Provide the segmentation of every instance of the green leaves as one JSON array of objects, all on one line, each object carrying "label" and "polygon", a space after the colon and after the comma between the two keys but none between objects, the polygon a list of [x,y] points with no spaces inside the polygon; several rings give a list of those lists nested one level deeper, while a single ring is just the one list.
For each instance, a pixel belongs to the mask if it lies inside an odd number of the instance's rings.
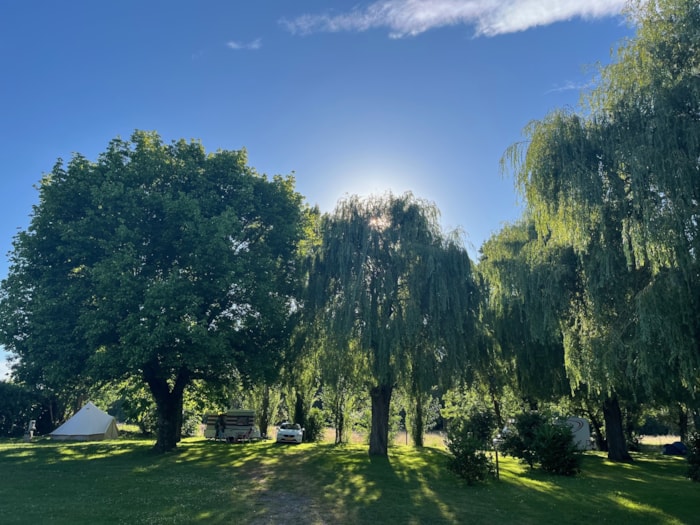
[{"label": "green leaves", "polygon": [[[700,331],[700,243],[698,153],[700,149],[700,4],[686,0],[661,0],[635,3],[631,12],[638,34],[619,48],[615,62],[602,70],[599,84],[589,95],[587,112],[556,111],[527,127],[528,145],[514,145],[503,160],[515,167],[515,179],[536,229],[537,239],[526,243],[547,255],[557,245],[567,251],[573,272],[561,282],[556,271],[550,281],[562,283],[558,301],[539,276],[531,256],[512,254],[515,272],[504,284],[505,269],[490,269],[495,295],[514,310],[527,303],[524,313],[530,326],[542,326],[561,339],[565,353],[567,376],[574,385],[585,383],[592,392],[623,392],[627,395],[677,396],[682,388],[697,391],[698,335]],[[544,309],[536,309],[529,280],[540,283]],[[487,244],[490,259],[499,259],[494,247]],[[507,283],[519,292],[517,297],[508,297]],[[537,340],[538,328],[526,340]],[[549,322],[559,317],[559,330]]]},{"label": "green leaves", "polygon": [[322,245],[314,269],[312,287],[316,292],[316,303],[338,345],[348,349],[350,341],[356,341],[357,348],[371,356],[372,372],[376,380],[384,384],[391,384],[408,371],[414,362],[426,373],[431,369],[426,360],[439,358],[429,349],[444,348],[442,356],[453,365],[464,362],[476,304],[476,288],[471,275],[471,264],[465,250],[455,240],[442,235],[437,218],[437,210],[431,205],[406,194],[398,197],[391,195],[363,200],[353,197],[341,202],[335,212],[324,220]]},{"label": "green leaves", "polygon": [[[421,395],[440,382],[447,383],[466,367],[474,341],[478,293],[468,255],[456,238],[441,233],[436,207],[407,194],[397,196],[389,195],[362,200],[358,197],[350,197],[339,204],[334,213],[322,219],[322,240],[310,272],[310,293],[309,308],[315,312],[323,334],[326,357],[343,368],[341,377],[366,371],[363,377],[371,391],[377,393],[372,400],[388,404],[380,409],[373,403],[372,435],[388,428],[389,400],[395,384],[403,384],[415,396]],[[370,453],[386,454],[386,450],[375,449],[371,438]]]},{"label": "green leaves", "polygon": [[235,367],[250,376],[277,372],[294,322],[290,305],[299,294],[297,246],[303,235],[307,217],[291,178],[262,176],[246,165],[246,152],[222,151],[207,156],[201,143],[180,140],[166,146],[155,132],[136,131],[128,142],[115,138],[95,163],[77,155],[65,166],[60,161],[40,185],[40,199],[28,231],[17,236],[12,269],[2,288],[2,343],[21,358],[19,369],[25,378],[58,386],[80,377],[92,381],[141,376],[147,369],[151,383],[175,384],[199,378],[213,381],[228,376]]}]

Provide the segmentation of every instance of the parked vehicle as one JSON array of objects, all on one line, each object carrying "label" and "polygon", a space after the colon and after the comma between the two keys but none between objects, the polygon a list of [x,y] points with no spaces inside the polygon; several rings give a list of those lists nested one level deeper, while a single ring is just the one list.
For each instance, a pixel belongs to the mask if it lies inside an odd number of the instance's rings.
[{"label": "parked vehicle", "polygon": [[206,417],[206,427],[204,431],[205,438],[217,440],[222,440],[230,442],[243,442],[257,440],[261,439],[260,431],[255,425],[255,412],[252,410],[231,410],[222,414],[208,414]]},{"label": "parked vehicle", "polygon": [[281,424],[277,432],[276,443],[293,443],[297,444],[302,443],[304,430],[299,424],[285,422]]}]

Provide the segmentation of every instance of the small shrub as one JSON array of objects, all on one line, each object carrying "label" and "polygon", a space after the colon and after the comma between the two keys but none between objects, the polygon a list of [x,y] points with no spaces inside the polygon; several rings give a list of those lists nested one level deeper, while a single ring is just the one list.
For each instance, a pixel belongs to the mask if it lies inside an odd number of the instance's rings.
[{"label": "small shrub", "polygon": [[196,436],[200,434],[201,415],[190,411],[186,411],[183,416],[182,426],[181,431],[182,436],[189,437]]},{"label": "small shrub", "polygon": [[517,415],[512,426],[503,434],[500,449],[504,455],[509,455],[520,459],[525,462],[532,468],[537,460],[536,439],[538,429],[545,424],[545,418],[537,412],[528,412]]},{"label": "small shrub", "polygon": [[567,425],[560,425],[550,422],[541,414],[533,412],[518,415],[515,419],[513,426],[504,435],[500,449],[504,455],[509,455],[520,459],[526,463],[532,468],[537,464],[545,471],[554,474],[572,476],[580,472],[580,454],[573,441],[573,436],[570,429]]},{"label": "small shrub", "polygon": [[535,439],[535,448],[537,460],[544,471],[558,475],[573,476],[580,472],[581,457],[573,441],[573,437],[570,428],[566,425],[559,425],[546,422],[537,429]]},{"label": "small shrub", "polygon": [[687,458],[688,464],[687,476],[693,481],[700,482],[700,432],[695,432],[689,437]]},{"label": "small shrub", "polygon": [[446,444],[453,457],[449,468],[466,480],[469,485],[484,481],[495,474],[495,469],[491,459],[484,451],[486,444],[474,431],[470,420],[462,421],[458,420],[452,422],[448,428]]},{"label": "small shrub", "polygon": [[139,428],[142,434],[147,435],[151,435],[156,431],[158,418],[157,413],[154,406],[139,414],[138,415],[136,421],[135,421]]},{"label": "small shrub", "polygon": [[322,412],[317,408],[313,407],[308,414],[306,420],[303,439],[307,442],[317,442],[322,440],[324,433],[325,424]]},{"label": "small shrub", "polygon": [[490,448],[491,443],[491,439],[497,426],[496,418],[492,412],[487,410],[476,410],[468,417],[468,425],[470,430],[479,441],[480,444],[486,448]]}]

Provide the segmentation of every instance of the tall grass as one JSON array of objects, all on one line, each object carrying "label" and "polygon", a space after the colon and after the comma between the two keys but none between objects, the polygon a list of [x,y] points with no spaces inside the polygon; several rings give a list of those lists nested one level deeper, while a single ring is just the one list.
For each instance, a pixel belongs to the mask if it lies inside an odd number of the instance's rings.
[{"label": "tall grass", "polygon": [[337,446],[328,443],[281,446],[268,441],[236,445],[187,438],[173,454],[157,455],[151,451],[153,441],[123,440],[93,443],[76,443],[0,441],[0,521],[7,524],[22,523],[80,524],[85,523],[334,523],[391,523],[556,524],[585,522],[689,524],[700,522],[700,484],[684,480],[685,460],[656,454],[636,454],[634,464],[612,464],[600,453],[586,453],[582,474],[575,478],[561,478],[530,470],[509,458],[500,458],[500,480],[471,488],[445,468],[449,457],[443,449],[430,446],[420,450],[407,446],[392,446],[388,458],[370,458],[364,444]]}]

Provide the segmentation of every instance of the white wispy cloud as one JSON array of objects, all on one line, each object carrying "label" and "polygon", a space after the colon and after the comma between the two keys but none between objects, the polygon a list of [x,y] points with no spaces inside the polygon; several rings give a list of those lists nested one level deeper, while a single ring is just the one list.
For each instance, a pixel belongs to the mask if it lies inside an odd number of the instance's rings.
[{"label": "white wispy cloud", "polygon": [[262,42],[260,38],[247,42],[230,41],[226,44],[228,48],[235,50],[257,50],[261,48]]},{"label": "white wispy cloud", "polygon": [[476,34],[490,36],[521,31],[536,27],[576,18],[593,19],[619,15],[627,4],[627,0],[378,0],[364,7],[359,7],[347,12],[328,12],[320,14],[307,14],[291,19],[284,19],[279,22],[294,34],[306,34],[320,32],[366,31],[371,29],[386,28],[392,38],[398,38],[417,35],[431,29],[449,26],[462,25],[474,27]]},{"label": "white wispy cloud", "polygon": [[593,86],[593,82],[589,81],[585,82],[579,82],[568,81],[554,86],[545,92],[545,94],[557,93],[561,92],[570,91],[582,91],[587,89]]}]

